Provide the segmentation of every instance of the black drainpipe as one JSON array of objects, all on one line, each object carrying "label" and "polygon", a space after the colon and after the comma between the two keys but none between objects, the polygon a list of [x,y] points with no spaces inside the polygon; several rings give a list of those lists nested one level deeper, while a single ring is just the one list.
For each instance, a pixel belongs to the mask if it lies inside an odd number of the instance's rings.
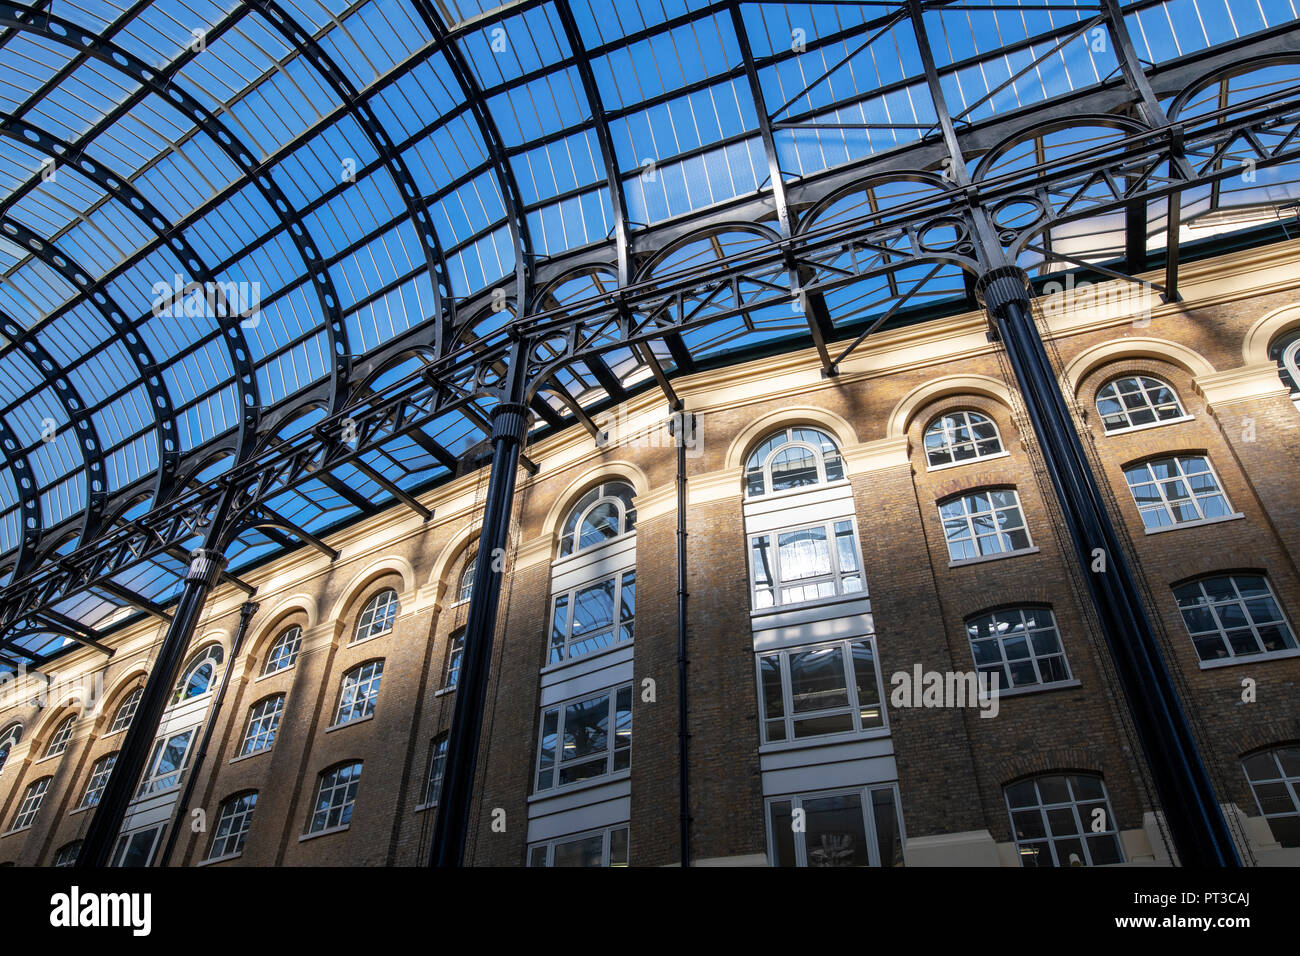
[{"label": "black drainpipe", "polygon": [[240,606],[240,621],[233,641],[229,659],[225,667],[220,685],[207,720],[195,759],[188,773],[188,778],[174,813],[164,852],[159,858],[160,865],[170,865],[171,857],[186,815],[186,809],[192,796],[201,766],[204,761],[213,731],[228,688],[230,675],[241,649],[251,619],[260,606],[255,602],[246,602]]},{"label": "black drainpipe", "polygon": [[670,420],[670,430],[676,437],[677,461],[676,489],[677,493],[677,644],[679,781],[681,866],[690,867],[690,814],[689,793],[687,667],[687,591],[686,468],[686,436],[688,431],[693,434],[695,423],[694,416],[679,409]]}]

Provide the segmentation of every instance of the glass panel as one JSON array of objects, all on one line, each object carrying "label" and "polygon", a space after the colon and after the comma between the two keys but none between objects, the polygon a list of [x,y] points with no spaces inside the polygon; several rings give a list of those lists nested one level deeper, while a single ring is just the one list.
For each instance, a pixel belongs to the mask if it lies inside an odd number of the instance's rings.
[{"label": "glass panel", "polygon": [[790,801],[775,801],[769,807],[769,823],[772,841],[773,855],[772,865],[776,867],[795,867],[797,864],[792,816],[792,805]]},{"label": "glass panel", "polygon": [[867,838],[861,798],[857,793],[803,800],[806,828],[805,843],[809,867],[869,866]]},{"label": "glass panel", "polygon": [[555,844],[553,852],[553,867],[601,867],[603,862],[604,837],[602,833],[577,840]]},{"label": "glass panel", "polygon": [[853,661],[858,700],[860,725],[864,729],[884,726],[884,709],[881,705],[881,697],[871,645],[868,641],[859,641],[849,645]]},{"label": "glass panel", "polygon": [[781,581],[787,583],[806,578],[831,574],[830,555],[827,540],[827,533],[825,527],[819,527],[780,533],[778,537],[778,548]]},{"label": "glass panel", "polygon": [[873,816],[880,866],[891,867],[904,865],[903,845],[897,815],[893,790],[889,788],[879,788],[871,791]]},{"label": "glass panel", "polygon": [[805,713],[849,706],[842,648],[836,646],[789,652],[792,704],[794,713]]}]

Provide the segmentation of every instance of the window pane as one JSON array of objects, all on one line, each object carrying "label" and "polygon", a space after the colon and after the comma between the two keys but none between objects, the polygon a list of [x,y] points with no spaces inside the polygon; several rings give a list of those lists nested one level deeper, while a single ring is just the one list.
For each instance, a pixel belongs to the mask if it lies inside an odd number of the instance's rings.
[{"label": "window pane", "polygon": [[818,867],[864,866],[869,864],[867,838],[861,798],[856,794],[844,794],[827,797],[804,800],[806,831],[805,837],[808,865]]},{"label": "window pane", "polygon": [[849,706],[843,656],[840,646],[790,652],[789,658],[793,711],[797,714]]}]

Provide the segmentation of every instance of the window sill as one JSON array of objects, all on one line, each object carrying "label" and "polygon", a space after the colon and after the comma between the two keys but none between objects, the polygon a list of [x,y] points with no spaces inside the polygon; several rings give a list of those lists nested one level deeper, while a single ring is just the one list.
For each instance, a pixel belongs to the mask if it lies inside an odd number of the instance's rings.
[{"label": "window sill", "polygon": [[571,784],[536,792],[527,798],[528,803],[536,802],[570,794],[624,780],[630,779],[630,768]]},{"label": "window sill", "polygon": [[1029,548],[1006,552],[950,561],[948,565],[950,569],[964,566],[984,563],[992,561],[1039,553],[1040,549],[1036,545]]},{"label": "window sill", "polygon": [[1109,437],[1143,431],[1195,420],[1193,415],[1183,415],[1181,417],[1134,426],[1129,426],[1112,430],[1106,430],[1103,423],[1103,433],[1105,437]]},{"label": "window sill", "polygon": [[89,810],[93,810],[98,805],[83,805],[78,806],[68,813],[69,817]]},{"label": "window sill", "polygon": [[963,466],[996,460],[1010,457],[1010,453],[1004,449],[1004,451],[994,454],[961,461],[932,466],[927,463],[926,469],[926,473],[941,471]]},{"label": "window sill", "polygon": [[415,807],[413,811],[418,813],[430,810],[436,810],[438,803],[424,803]]},{"label": "window sill", "polygon": [[1199,668],[1203,670],[1216,669],[1244,664],[1258,663],[1269,661],[1300,657],[1300,649],[1293,648],[1281,651],[1271,651],[1248,655],[1243,655],[1219,660],[1199,662]]},{"label": "window sill", "polygon": [[372,634],[360,640],[354,640],[344,646],[348,649],[360,646],[378,639],[391,635],[395,629],[391,627],[386,630],[378,633]]},{"label": "window sill", "polygon": [[999,700],[1005,697],[1012,697],[1023,696],[1036,693],[1082,687],[1080,679],[1072,679],[1068,680],[1009,688],[1003,688],[999,686],[996,696]]},{"label": "window sill", "polygon": [[66,749],[56,754],[49,754],[37,759],[33,762],[33,766],[62,757],[66,753]]},{"label": "window sill", "polygon": [[588,561],[595,563],[603,557],[606,549],[611,549],[629,540],[635,540],[636,531],[634,527],[633,529],[582,549],[555,558],[551,563],[552,572],[557,573],[568,570],[572,567],[578,567]]},{"label": "window sill", "polygon": [[457,685],[452,685],[441,688],[434,692],[433,696],[436,698],[453,692],[457,689]]},{"label": "window sill", "polygon": [[1177,522],[1171,525],[1145,529],[1145,535],[1153,535],[1186,528],[1205,526],[1245,518],[1244,513],[1234,513],[1227,515],[1182,522]]},{"label": "window sill", "polygon": [[814,599],[795,603],[781,604],[759,609],[751,609],[750,616],[754,618],[822,606],[827,606],[840,603],[869,600],[869,591],[864,590],[840,594],[830,597]]},{"label": "window sill", "polygon": [[625,647],[634,647],[634,639],[624,640],[598,650],[545,665],[541,668],[539,673],[543,675],[574,666],[582,662],[608,654]]},{"label": "window sill", "polygon": [[369,715],[351,720],[344,723],[340,723],[334,724],[326,728],[324,732],[328,734],[341,729],[361,724],[374,719],[374,713]]},{"label": "window sill", "polygon": [[859,741],[886,738],[890,736],[890,730],[887,722],[884,727],[867,730],[824,735],[793,740],[769,742],[759,745],[758,754],[779,753],[845,744]]},{"label": "window sill", "polygon": [[350,827],[350,823],[338,826],[300,835],[298,839],[299,843],[326,836],[347,831]]},{"label": "window sill", "polygon": [[0,838],[7,837],[16,834],[24,832],[31,829],[34,823],[18,828],[16,828],[0,833]]},{"label": "window sill", "polygon": [[231,759],[228,763],[233,764],[260,756],[271,752],[273,748],[273,746],[264,747],[246,754],[241,754]]},{"label": "window sill", "polygon": [[205,859],[195,865],[196,867],[203,867],[239,859],[242,855],[242,850],[240,853],[228,854],[220,857]]}]

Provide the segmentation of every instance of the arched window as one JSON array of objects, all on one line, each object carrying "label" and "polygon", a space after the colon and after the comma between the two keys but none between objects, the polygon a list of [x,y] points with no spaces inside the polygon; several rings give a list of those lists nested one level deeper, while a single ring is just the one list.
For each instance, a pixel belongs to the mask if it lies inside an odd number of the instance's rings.
[{"label": "arched window", "polygon": [[336,726],[356,721],[373,715],[382,677],[384,662],[380,659],[357,666],[345,674],[333,725]]},{"label": "arched window", "polygon": [[21,830],[31,826],[40,810],[44,797],[48,790],[53,778],[48,776],[36,781],[29,785],[25,793],[11,828],[11,832]]},{"label": "arched window", "polygon": [[222,804],[211,844],[206,859],[210,861],[235,857],[241,854],[250,828],[258,795],[255,791],[242,794],[229,798]]},{"label": "arched window", "polygon": [[82,840],[76,840],[62,847],[56,855],[53,865],[55,867],[71,867],[75,865],[82,846]]},{"label": "arched window", "polygon": [[1275,598],[1267,579],[1259,575],[1235,574],[1201,578],[1174,588],[1174,595],[1200,661],[1206,662],[1290,651],[1297,647],[1296,639]]},{"label": "arched window", "polygon": [[927,458],[927,467],[932,468],[968,462],[1001,454],[1004,450],[997,426],[990,418],[978,412],[963,410],[943,414],[932,421],[925,431],[923,441]]},{"label": "arched window", "polygon": [[192,699],[206,694],[212,687],[217,669],[222,664],[223,654],[220,645],[213,644],[197,655],[187,667],[173,695],[172,704]]},{"label": "arched window", "polygon": [[1123,862],[1115,819],[1109,805],[1105,786],[1099,775],[1070,773],[1066,774],[1044,774],[1009,785],[1004,791],[1022,867],[1055,867],[1099,865]]},{"label": "arched window", "polygon": [[249,718],[239,752],[241,757],[270,748],[274,742],[285,704],[285,694],[278,694],[264,699],[251,707]]},{"label": "arched window", "polygon": [[355,635],[351,643],[356,643],[391,631],[398,609],[398,599],[396,591],[390,588],[379,591],[367,601],[358,619]]},{"label": "arched window", "polygon": [[49,757],[61,754],[65,751],[70,741],[77,719],[76,715],[71,715],[60,723],[52,736],[45,752],[44,756]]},{"label": "arched window", "polygon": [[745,471],[746,496],[752,497],[844,479],[844,471],[841,457],[835,442],[821,430],[804,427],[789,427],[769,436],[750,454]]},{"label": "arched window", "polygon": [[1151,459],[1126,467],[1124,473],[1145,527],[1150,530],[1185,523],[1203,521],[1230,516],[1232,511],[1207,457],[1203,455],[1174,455]]},{"label": "arched window", "polygon": [[603,483],[584,494],[570,512],[564,524],[560,544],[560,557],[572,554],[634,530],[636,517],[633,501],[635,491],[628,482],[616,480]]},{"label": "arched window", "polygon": [[447,752],[448,734],[444,733],[435,738],[431,748],[425,795],[424,806],[431,807],[438,803],[441,793]]},{"label": "arched window", "polygon": [[1300,405],[1300,327],[1276,339],[1269,348],[1269,356],[1277,363],[1279,377],[1289,390],[1292,399]]},{"label": "arched window", "polygon": [[118,709],[107,733],[115,733],[126,729],[130,724],[138,708],[143,691],[143,687],[138,687],[130,692]]},{"label": "arched window", "polygon": [[449,647],[445,670],[443,687],[447,689],[456,687],[463,658],[466,629],[461,627],[451,633],[449,641]]},{"label": "arched window", "polygon": [[455,603],[465,602],[471,599],[472,594],[477,554],[467,555],[459,578]]},{"label": "arched window", "polygon": [[1106,433],[1110,434],[1127,430],[1184,418],[1185,413],[1173,388],[1158,379],[1146,376],[1130,376],[1113,380],[1097,392],[1096,405]]},{"label": "arched window", "polygon": [[301,646],[301,628],[295,624],[282,632],[275,640],[269,652],[263,672],[265,676],[289,668],[294,665]]},{"label": "arched window", "polygon": [[1300,745],[1293,744],[1274,748],[1248,757],[1243,762],[1243,768],[1250,784],[1261,813],[1266,819],[1275,839],[1284,847],[1300,847]]},{"label": "arched window", "polygon": [[1017,492],[1014,488],[984,490],[961,495],[939,502],[939,509],[951,561],[964,561],[996,554],[1028,550],[1032,545]]},{"label": "arched window", "polygon": [[965,624],[977,671],[997,675],[1000,690],[1053,683],[1069,680],[1071,676],[1052,611],[1045,608],[1026,607],[1000,610],[969,619]]},{"label": "arched window", "polygon": [[90,808],[98,805],[99,801],[116,761],[118,755],[116,752],[105,756],[96,761],[92,768],[91,774],[80,804],[80,808]]},{"label": "arched window", "polygon": [[358,761],[330,769],[320,775],[311,817],[307,833],[312,834],[346,827],[350,823],[362,769],[362,762]]},{"label": "arched window", "polygon": [[2,772],[7,762],[12,749],[21,741],[23,727],[19,724],[14,724],[5,730],[0,736],[0,772]]}]

